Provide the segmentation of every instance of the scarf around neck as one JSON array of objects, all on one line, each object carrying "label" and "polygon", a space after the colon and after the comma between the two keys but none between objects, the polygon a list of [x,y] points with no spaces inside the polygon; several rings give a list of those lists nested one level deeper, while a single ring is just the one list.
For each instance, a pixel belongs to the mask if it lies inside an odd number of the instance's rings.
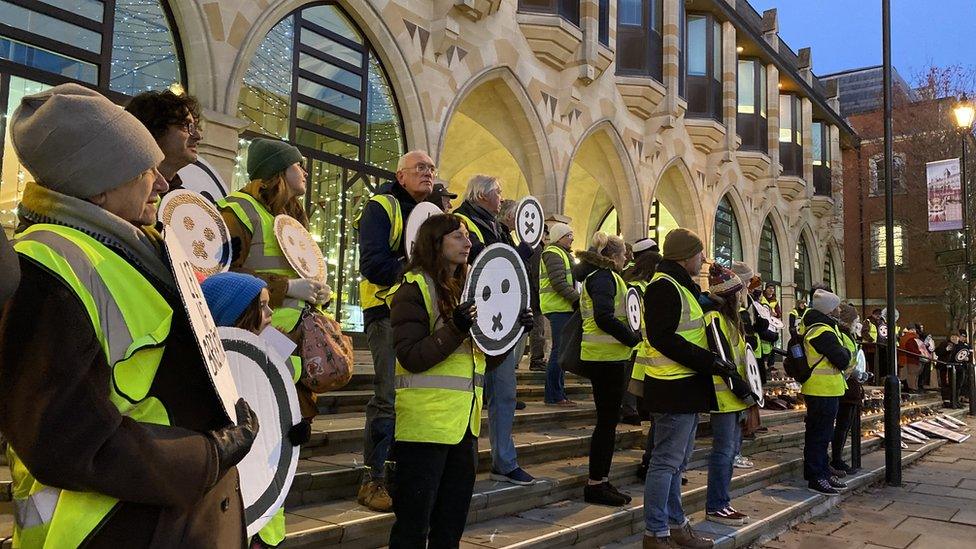
[{"label": "scarf around neck", "polygon": [[176,284],[162,249],[162,238],[153,227],[137,227],[106,210],[87,201],[48,189],[34,182],[28,182],[18,212],[21,217],[31,223],[46,223],[66,226],[80,231],[118,252],[122,253],[126,259],[164,285],[171,292],[176,292]]}]

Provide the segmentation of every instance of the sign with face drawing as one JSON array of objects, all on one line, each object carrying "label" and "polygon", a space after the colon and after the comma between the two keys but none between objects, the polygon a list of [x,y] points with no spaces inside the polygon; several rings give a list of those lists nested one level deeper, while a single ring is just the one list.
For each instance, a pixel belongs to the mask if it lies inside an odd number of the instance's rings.
[{"label": "sign with face drawing", "polygon": [[320,248],[306,228],[297,220],[285,214],[281,214],[275,217],[274,226],[274,233],[284,255],[294,270],[303,278],[323,282],[327,281],[327,268],[325,260]]},{"label": "sign with face drawing", "polygon": [[434,204],[429,202],[421,202],[414,207],[407,220],[404,231],[404,249],[408,260],[411,258],[412,250],[421,226],[429,217],[443,213],[443,211]]},{"label": "sign with face drawing", "polygon": [[232,261],[232,255],[229,231],[220,214],[211,202],[195,192],[183,188],[167,193],[160,202],[157,217],[180,243],[188,260],[195,271],[207,276],[228,270]]},{"label": "sign with face drawing", "polygon": [[626,298],[626,309],[629,325],[635,331],[639,332],[641,324],[642,312],[642,302],[640,292],[635,288],[630,288],[627,293]]},{"label": "sign with face drawing", "polygon": [[516,233],[520,240],[527,243],[530,247],[535,248],[542,239],[544,230],[544,214],[540,203],[535,197],[527,196],[521,200],[516,210]]},{"label": "sign with face drawing", "polygon": [[514,249],[504,244],[496,243],[485,248],[477,257],[471,267],[460,301],[474,300],[477,311],[477,317],[471,331],[473,341],[485,354],[493,356],[504,354],[516,344],[524,331],[518,320],[521,311],[529,307],[529,284],[524,264]]}]

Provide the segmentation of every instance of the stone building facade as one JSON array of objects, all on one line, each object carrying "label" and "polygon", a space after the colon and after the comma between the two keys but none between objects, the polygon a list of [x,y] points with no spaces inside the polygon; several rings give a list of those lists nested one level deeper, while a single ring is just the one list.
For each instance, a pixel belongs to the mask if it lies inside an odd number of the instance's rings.
[{"label": "stone building facade", "polygon": [[[309,208],[313,231],[329,260],[338,313],[346,329],[358,330],[357,259],[352,221],[372,188],[393,176],[396,156],[409,149],[429,150],[450,189],[460,192],[475,172],[501,176],[505,197],[538,196],[547,211],[569,215],[581,246],[597,228],[619,232],[628,240],[657,235],[679,224],[703,236],[708,250],[723,261],[740,258],[780,285],[784,309],[792,308],[795,292],[825,278],[843,294],[842,150],[852,146],[857,136],[838,115],[837,90],[815,77],[809,47],[795,53],[779,37],[775,9],[759,14],[744,0],[168,0],[115,0],[115,13],[89,14],[63,9],[44,2],[25,0],[0,12],[0,102],[12,113],[16,96],[10,82],[46,85],[79,80],[108,93],[118,103],[146,87],[183,87],[204,105],[203,171],[229,186],[239,185],[248,139],[257,135],[277,136],[299,145],[310,159]],[[4,148],[0,217],[9,231],[23,174],[9,146]],[[37,15],[62,21],[72,32],[47,37]],[[68,60],[40,64],[40,52],[55,52]],[[101,36],[101,48],[80,43],[91,32]],[[119,36],[137,20],[146,28]],[[119,16],[134,9],[140,17]]]}]

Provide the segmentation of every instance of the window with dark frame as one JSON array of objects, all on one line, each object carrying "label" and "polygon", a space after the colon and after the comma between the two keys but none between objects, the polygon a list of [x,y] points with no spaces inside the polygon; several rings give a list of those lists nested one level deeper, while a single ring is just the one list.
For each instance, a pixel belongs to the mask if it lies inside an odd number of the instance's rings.
[{"label": "window with dark frame", "polygon": [[520,12],[558,15],[577,26],[580,26],[580,0],[518,0],[518,9]]},{"label": "window with dark frame", "polygon": [[786,93],[780,95],[780,134],[779,138],[780,152],[780,161],[783,167],[783,175],[803,177],[802,113],[800,97],[794,94]]},{"label": "window with dark frame", "polygon": [[731,204],[726,195],[720,201],[716,211],[713,244],[713,254],[716,262],[726,267],[731,268],[733,260],[742,260],[742,248],[738,222]]},{"label": "window with dark frame", "polygon": [[[872,156],[869,160],[869,192],[870,196],[883,196],[885,185],[885,163],[883,154],[879,154]],[[892,158],[893,167],[892,182],[892,189],[894,194],[903,194],[907,192],[903,179],[905,167],[905,158],[903,154],[896,153]]]},{"label": "window with dark frame", "polygon": [[687,84],[687,116],[694,118],[710,118],[722,123],[722,34],[721,23],[712,14],[692,13],[687,15],[687,21],[685,27],[686,39],[685,61]]},{"label": "window with dark frame", "polygon": [[760,237],[760,243],[758,257],[758,268],[760,276],[765,283],[771,282],[777,285],[781,283],[781,274],[779,254],[779,245],[770,219],[768,216],[763,225]]},{"label": "window with dark frame", "polygon": [[[871,222],[871,230],[870,234],[871,240],[871,260],[872,270],[882,270],[886,268],[887,263],[886,232],[886,227],[884,221]],[[893,245],[894,251],[893,264],[896,268],[900,268],[904,267],[906,263],[904,249],[904,225],[902,221],[895,220],[893,224]]]},{"label": "window with dark frame", "polygon": [[813,162],[814,190],[815,194],[821,196],[831,196],[832,192],[830,136],[830,129],[829,125],[819,121],[813,121],[811,129],[812,141],[811,145]]},{"label": "window with dark frame", "polygon": [[610,0],[599,0],[598,21],[598,41],[605,46],[609,47],[609,6]]},{"label": "window with dark frame", "polygon": [[768,153],[768,125],[767,108],[766,69],[760,59],[740,59],[738,63],[737,80],[737,132],[742,140],[741,150],[753,150]]},{"label": "window with dark frame", "polygon": [[794,282],[796,290],[802,292],[807,292],[812,282],[812,271],[809,256],[806,238],[801,234],[794,257]]},{"label": "window with dark frame", "polygon": [[663,82],[663,38],[662,34],[663,0],[620,0],[618,4],[617,32],[616,37],[616,59],[617,75],[648,76],[659,82]]}]

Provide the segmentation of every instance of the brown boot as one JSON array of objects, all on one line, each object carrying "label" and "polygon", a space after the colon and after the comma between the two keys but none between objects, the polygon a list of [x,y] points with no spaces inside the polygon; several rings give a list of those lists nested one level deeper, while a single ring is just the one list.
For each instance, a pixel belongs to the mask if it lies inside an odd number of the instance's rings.
[{"label": "brown boot", "polygon": [[672,537],[658,537],[645,534],[643,538],[643,549],[673,549],[679,547],[673,543]]},{"label": "brown boot", "polygon": [[390,512],[392,509],[392,499],[382,481],[370,480],[365,483],[360,487],[357,498],[358,503],[374,511],[383,512]]},{"label": "brown boot", "polygon": [[689,521],[683,527],[670,529],[670,536],[673,542],[679,547],[689,549],[708,549],[712,548],[714,544],[712,539],[696,536],[692,530]]}]

